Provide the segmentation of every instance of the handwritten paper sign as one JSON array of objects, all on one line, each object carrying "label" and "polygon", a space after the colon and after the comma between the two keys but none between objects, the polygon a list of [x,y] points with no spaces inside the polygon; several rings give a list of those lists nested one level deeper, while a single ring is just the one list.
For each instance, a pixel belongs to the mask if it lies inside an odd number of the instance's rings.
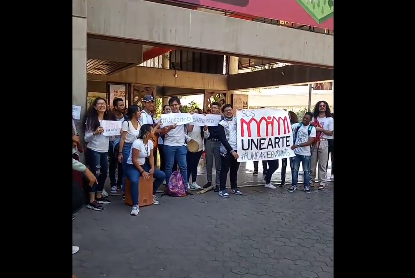
[{"label": "handwritten paper sign", "polygon": [[221,119],[221,115],[211,114],[204,115],[202,114],[192,114],[193,122],[190,124],[197,126],[217,126],[219,123]]},{"label": "handwritten paper sign", "polygon": [[122,126],[122,121],[110,121],[104,120],[101,122],[101,126],[102,126],[104,130],[103,135],[106,136],[115,136],[120,135]]},{"label": "handwritten paper sign", "polygon": [[80,120],[81,110],[81,106],[72,105],[72,115],[75,120]]},{"label": "handwritten paper sign", "polygon": [[189,113],[170,113],[166,114],[161,114],[162,125],[163,127],[166,126],[177,124],[178,125],[182,125],[193,122],[193,119],[191,114]]},{"label": "handwritten paper sign", "polygon": [[237,110],[237,151],[239,155],[239,162],[266,160],[272,160],[291,157],[295,156],[294,151],[290,149],[293,144],[293,138],[289,116],[287,111],[274,109],[264,108],[266,109],[253,109]]}]

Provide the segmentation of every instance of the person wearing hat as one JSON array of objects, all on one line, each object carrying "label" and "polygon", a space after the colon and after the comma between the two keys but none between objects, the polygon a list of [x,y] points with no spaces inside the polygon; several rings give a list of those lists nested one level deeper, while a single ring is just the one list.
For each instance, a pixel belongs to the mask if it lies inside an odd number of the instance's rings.
[{"label": "person wearing hat", "polygon": [[[155,110],[155,100],[153,96],[151,95],[145,95],[142,100],[144,104],[144,106],[141,115],[140,120],[139,120],[141,125],[147,124],[151,124],[153,127],[157,124],[154,118]],[[156,138],[153,138],[154,143],[158,143],[158,138],[161,131],[162,133],[162,129],[158,129],[154,131]],[[156,166],[157,164],[157,148],[154,148],[154,162]]]}]

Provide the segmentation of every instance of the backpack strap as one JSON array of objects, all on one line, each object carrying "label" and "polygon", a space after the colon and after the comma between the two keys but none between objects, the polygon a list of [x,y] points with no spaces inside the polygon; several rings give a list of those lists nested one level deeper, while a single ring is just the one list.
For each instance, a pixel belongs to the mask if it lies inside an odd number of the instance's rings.
[{"label": "backpack strap", "polygon": [[308,130],[308,135],[310,136],[313,126],[311,125],[309,125]]},{"label": "backpack strap", "polygon": [[297,138],[298,130],[299,130],[301,126],[303,126],[302,122],[300,122],[297,127],[295,131],[294,132],[294,145],[295,143]]}]

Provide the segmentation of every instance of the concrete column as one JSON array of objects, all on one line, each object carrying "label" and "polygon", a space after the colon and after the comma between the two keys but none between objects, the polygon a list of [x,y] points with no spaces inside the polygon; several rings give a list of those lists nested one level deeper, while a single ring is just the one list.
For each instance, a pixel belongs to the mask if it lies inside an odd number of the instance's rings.
[{"label": "concrete column", "polygon": [[[229,56],[229,75],[233,75],[238,73],[238,67],[239,57],[233,56]],[[232,99],[233,91],[228,91],[226,98],[226,103],[231,103],[232,101]]]},{"label": "concrete column", "polygon": [[170,52],[168,52],[162,55],[162,65],[163,69],[170,69]]},{"label": "concrete column", "polygon": [[[81,120],[85,113],[87,97],[87,73],[86,69],[87,57],[87,9],[86,0],[72,0],[73,11],[72,12],[72,26],[73,32],[72,36],[73,38],[72,53],[72,104],[77,105],[82,107],[81,114]],[[77,120],[77,129],[83,139],[82,129],[80,128],[81,122]]]},{"label": "concrete column", "polygon": [[229,75],[237,74],[238,72],[238,67],[239,57],[231,56],[229,58]]},{"label": "concrete column", "polygon": [[168,105],[168,103],[169,97],[163,97],[162,99],[162,103],[163,107],[164,105]]}]

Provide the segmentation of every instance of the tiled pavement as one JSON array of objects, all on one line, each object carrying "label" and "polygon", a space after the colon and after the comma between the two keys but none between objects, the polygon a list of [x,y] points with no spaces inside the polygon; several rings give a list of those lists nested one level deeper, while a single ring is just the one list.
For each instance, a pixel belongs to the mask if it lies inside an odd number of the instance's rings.
[{"label": "tiled pavement", "polygon": [[[273,190],[258,186],[243,188],[244,196],[232,196],[228,199],[221,198],[214,192],[182,198],[162,197],[159,205],[142,208],[138,217],[129,216],[130,208],[122,203],[119,197],[112,197],[113,202],[105,207],[105,211],[97,212],[84,208],[76,215],[73,224],[73,244],[80,246],[80,251],[73,256],[73,273],[79,278],[96,278],[100,277],[123,278],[143,277],[148,278],[260,278],[280,277],[284,278],[297,277],[333,277],[333,183],[329,183],[327,190],[307,194],[301,191],[289,194],[285,188]],[[263,176],[253,177],[251,173],[252,165],[248,165],[240,170],[240,184],[256,184]],[[201,185],[206,181],[204,176],[199,176],[198,181]]]}]

